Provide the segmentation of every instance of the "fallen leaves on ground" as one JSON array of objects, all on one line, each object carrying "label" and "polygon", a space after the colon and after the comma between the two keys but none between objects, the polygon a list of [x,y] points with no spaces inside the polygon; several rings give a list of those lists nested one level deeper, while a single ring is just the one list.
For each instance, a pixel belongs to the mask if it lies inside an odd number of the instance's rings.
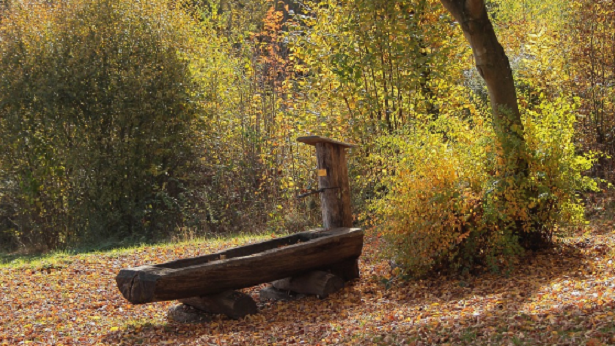
[{"label": "fallen leaves on ground", "polygon": [[[38,344],[43,345],[268,345],[302,344],[307,345],[536,345],[600,345],[615,344],[615,273],[612,262],[615,256],[615,232],[608,231],[601,233],[565,239],[554,249],[527,255],[508,277],[490,274],[464,278],[442,278],[406,282],[396,279],[387,261],[378,256],[379,238],[368,235],[361,262],[361,278],[324,300],[311,297],[296,301],[259,304],[259,314],[235,321],[219,315],[209,323],[181,325],[166,321],[166,311],[174,301],[133,306],[121,297],[114,279],[120,269],[150,263],[157,263],[214,252],[237,245],[236,241],[217,243],[213,248],[210,243],[157,246],[118,253],[91,254],[66,257],[52,265],[43,263],[0,268],[0,345]],[[245,290],[257,299],[258,287]]]}]

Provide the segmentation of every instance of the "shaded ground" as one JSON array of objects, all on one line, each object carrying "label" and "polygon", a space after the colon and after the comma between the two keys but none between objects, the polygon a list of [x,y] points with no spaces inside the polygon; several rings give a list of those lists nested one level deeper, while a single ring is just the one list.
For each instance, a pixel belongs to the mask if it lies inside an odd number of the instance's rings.
[{"label": "shaded ground", "polygon": [[[235,322],[221,316],[206,324],[179,325],[166,321],[166,310],[173,302],[134,306],[122,299],[113,279],[120,268],[160,262],[217,251],[222,248],[239,245],[234,240],[215,244],[188,244],[161,246],[118,253],[78,255],[64,258],[55,262],[0,268],[0,345],[38,344],[53,345],[119,344],[126,345],[283,345],[290,344],[323,345],[343,344],[354,345],[533,345],[537,344],[586,345],[615,344],[615,273],[612,262],[615,256],[615,234],[612,221],[600,223],[599,231],[566,239],[554,250],[526,256],[511,275],[506,277],[489,274],[464,279],[444,278],[414,282],[402,282],[392,277],[388,264],[375,255],[379,239],[369,236],[361,265],[362,278],[325,300],[310,298],[298,301],[261,304],[259,314]],[[257,287],[246,291],[256,295]]]}]

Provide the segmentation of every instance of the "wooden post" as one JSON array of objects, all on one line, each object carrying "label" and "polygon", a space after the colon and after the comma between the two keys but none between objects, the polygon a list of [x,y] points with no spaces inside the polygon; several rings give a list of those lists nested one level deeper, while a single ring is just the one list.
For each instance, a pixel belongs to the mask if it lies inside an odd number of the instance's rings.
[{"label": "wooden post", "polygon": [[[318,170],[319,185],[323,223],[323,228],[328,229],[338,227],[352,227],[353,222],[351,206],[350,189],[347,164],[345,154],[345,149],[356,147],[356,145],[342,142],[319,136],[298,137],[296,141],[316,146]],[[327,266],[326,270],[340,277],[346,282],[359,277],[358,256],[332,265]]]},{"label": "wooden post", "polygon": [[327,229],[339,227],[352,227],[353,223],[351,205],[348,172],[344,149],[355,147],[355,145],[341,142],[318,136],[298,137],[296,141],[316,146],[316,150],[318,166],[318,175],[323,223],[323,228]]}]

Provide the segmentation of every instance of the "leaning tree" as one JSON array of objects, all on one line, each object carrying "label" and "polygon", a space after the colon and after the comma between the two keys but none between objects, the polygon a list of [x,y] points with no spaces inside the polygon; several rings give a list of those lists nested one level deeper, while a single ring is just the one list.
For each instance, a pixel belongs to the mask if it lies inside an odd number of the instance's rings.
[{"label": "leaning tree", "polygon": [[494,117],[494,125],[506,157],[515,160],[515,165],[523,170],[523,157],[519,154],[523,144],[523,129],[512,72],[508,58],[497,38],[492,24],[488,16],[484,0],[441,0],[442,3],[460,25],[467,40],[471,45],[477,69],[487,86]]}]

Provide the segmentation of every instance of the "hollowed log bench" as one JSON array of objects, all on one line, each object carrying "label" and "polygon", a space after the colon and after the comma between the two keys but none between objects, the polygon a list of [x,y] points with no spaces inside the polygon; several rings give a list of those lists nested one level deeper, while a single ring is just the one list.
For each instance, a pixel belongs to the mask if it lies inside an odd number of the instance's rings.
[{"label": "hollowed log bench", "polygon": [[218,253],[153,265],[148,265],[120,270],[116,278],[117,285],[123,296],[134,305],[160,301],[178,300],[183,303],[211,313],[221,313],[233,318],[239,318],[257,312],[256,304],[250,296],[233,290],[245,288],[264,283],[272,282],[274,288],[265,289],[261,294],[270,297],[290,291],[300,294],[314,294],[322,298],[343,287],[345,282],[359,277],[357,260],[361,254],[363,245],[363,231],[358,228],[341,227],[332,229],[320,229],[304,232],[244,246],[229,249]]}]

